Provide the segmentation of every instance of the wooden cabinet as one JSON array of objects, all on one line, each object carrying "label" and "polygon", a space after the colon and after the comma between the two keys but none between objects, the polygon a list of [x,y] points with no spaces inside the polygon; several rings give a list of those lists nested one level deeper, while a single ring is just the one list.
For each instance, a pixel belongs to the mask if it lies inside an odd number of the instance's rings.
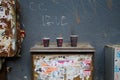
[{"label": "wooden cabinet", "polygon": [[93,80],[94,60],[94,54],[95,50],[91,45],[87,44],[78,44],[78,46],[76,47],[71,47],[67,44],[64,44],[63,47],[57,47],[54,45],[49,46],[51,47],[44,47],[40,45],[36,45],[33,47],[32,47],[30,51],[32,56],[32,80]]}]

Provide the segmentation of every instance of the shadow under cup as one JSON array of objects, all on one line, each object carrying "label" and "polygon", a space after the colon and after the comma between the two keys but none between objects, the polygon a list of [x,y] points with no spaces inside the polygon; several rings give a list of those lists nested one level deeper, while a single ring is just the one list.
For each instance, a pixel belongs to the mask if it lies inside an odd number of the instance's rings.
[{"label": "shadow under cup", "polygon": [[71,47],[77,47],[78,35],[70,35],[70,37]]},{"label": "shadow under cup", "polygon": [[42,39],[43,41],[43,46],[45,47],[49,47],[49,44],[50,38],[44,38]]}]

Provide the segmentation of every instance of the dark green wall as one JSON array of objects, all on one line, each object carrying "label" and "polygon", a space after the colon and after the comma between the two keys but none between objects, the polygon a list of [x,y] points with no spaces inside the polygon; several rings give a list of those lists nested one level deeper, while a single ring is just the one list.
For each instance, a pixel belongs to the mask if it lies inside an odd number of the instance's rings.
[{"label": "dark green wall", "polygon": [[79,36],[79,42],[85,42],[89,43],[96,48],[95,59],[95,75],[94,80],[104,80],[104,46],[108,44],[120,44],[120,0],[24,0],[20,0],[21,8],[22,20],[21,18],[22,28],[23,26],[26,32],[26,36],[22,46],[22,52],[21,50],[22,57],[17,59],[15,59],[8,61],[8,66],[12,66],[12,70],[8,75],[8,80],[31,80],[31,64],[30,49],[35,43],[40,42],[43,37],[49,37],[51,38],[51,42],[56,42],[55,38],[61,35],[64,37],[64,42],[69,42],[70,33],[71,34],[78,34]]}]

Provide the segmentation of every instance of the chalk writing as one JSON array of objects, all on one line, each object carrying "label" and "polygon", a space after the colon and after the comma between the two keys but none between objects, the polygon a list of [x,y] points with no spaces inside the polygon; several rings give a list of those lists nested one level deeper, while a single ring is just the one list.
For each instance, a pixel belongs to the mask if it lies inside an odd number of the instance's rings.
[{"label": "chalk writing", "polygon": [[[68,20],[65,19],[67,18],[63,16],[59,17],[61,16],[57,17],[59,16],[51,16],[48,14],[56,15],[62,13],[62,11],[66,12],[70,18],[74,20],[74,18],[73,17],[75,16],[76,23],[79,24],[81,23],[82,24],[90,23],[96,19],[96,16],[94,15],[98,14],[100,14],[96,12],[100,10],[96,10],[101,8],[105,11],[103,15],[102,13],[102,16],[110,14],[112,12],[107,8],[106,7],[108,6],[103,5],[103,4],[96,0],[76,0],[78,1],[74,0],[49,0],[47,1],[51,3],[47,3],[46,1],[39,0],[35,0],[30,2],[29,3],[29,10],[32,10],[30,11],[40,13],[39,16],[40,16],[44,15],[46,16],[44,16],[42,18],[43,24],[41,25],[46,26],[64,26],[69,23],[64,22]],[[111,3],[112,3],[111,1],[113,0],[106,0],[108,1],[106,2],[110,1],[109,2],[110,9],[112,7]],[[58,13],[56,13],[57,9],[58,11]],[[51,13],[51,12],[55,12],[55,13]],[[69,2],[69,4],[66,3]],[[45,15],[45,14],[47,14],[49,15]],[[59,9],[60,9],[59,11],[58,9]],[[72,14],[73,16],[71,16]],[[87,4],[89,5],[86,5]],[[76,15],[73,15],[74,14]]]},{"label": "chalk writing", "polygon": [[59,26],[57,25],[64,26],[68,24],[67,21],[67,17],[65,16],[54,16],[44,15],[43,14],[42,19],[43,26],[49,26],[56,25]]},{"label": "chalk writing", "polygon": [[36,8],[33,7],[35,3],[34,2],[30,2],[29,4],[29,8],[33,11],[36,11]]},{"label": "chalk writing", "polygon": [[38,11],[42,12],[43,11],[47,11],[47,8],[44,7],[44,3],[42,3],[30,2],[29,5],[29,9],[32,11]]}]

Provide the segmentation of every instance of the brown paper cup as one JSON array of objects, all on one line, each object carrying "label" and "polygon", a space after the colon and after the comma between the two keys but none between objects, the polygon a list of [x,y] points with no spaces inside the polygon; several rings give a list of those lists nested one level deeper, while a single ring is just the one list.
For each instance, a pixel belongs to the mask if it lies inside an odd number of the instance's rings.
[{"label": "brown paper cup", "polygon": [[70,37],[71,47],[77,47],[77,45],[78,35],[70,35]]}]

